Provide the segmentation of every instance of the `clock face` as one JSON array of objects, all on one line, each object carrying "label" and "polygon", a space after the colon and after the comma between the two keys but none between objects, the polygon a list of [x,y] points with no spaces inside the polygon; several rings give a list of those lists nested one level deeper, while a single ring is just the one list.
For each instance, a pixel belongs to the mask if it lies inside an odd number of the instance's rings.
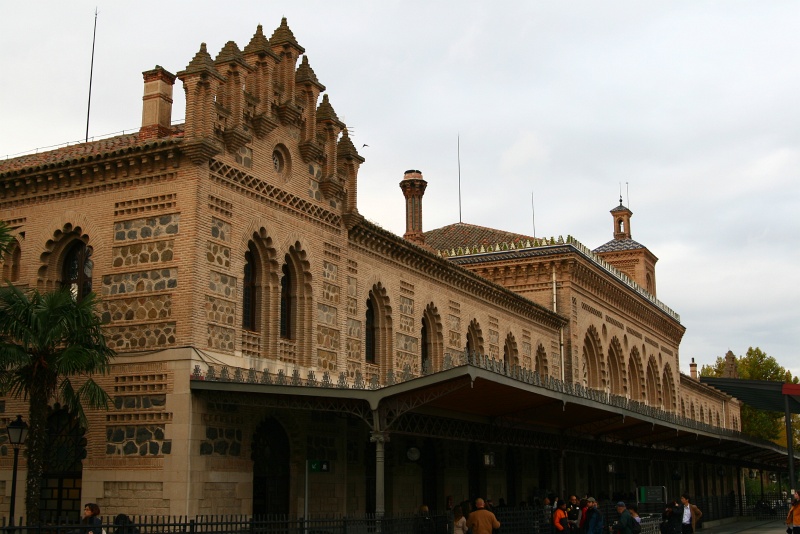
[{"label": "clock face", "polygon": [[420,452],[418,448],[414,447],[410,447],[407,451],[407,458],[412,461],[417,461],[420,457]]}]

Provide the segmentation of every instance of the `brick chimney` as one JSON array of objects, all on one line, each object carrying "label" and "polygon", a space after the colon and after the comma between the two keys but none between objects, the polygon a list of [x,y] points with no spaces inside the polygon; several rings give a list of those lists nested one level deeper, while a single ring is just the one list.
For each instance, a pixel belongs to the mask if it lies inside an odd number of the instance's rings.
[{"label": "brick chimney", "polygon": [[139,133],[140,140],[160,138],[170,135],[171,131],[172,92],[176,76],[167,71],[162,66],[157,66],[152,70],[143,72],[144,84],[142,123]]},{"label": "brick chimney", "polygon": [[692,379],[698,380],[697,365],[695,362],[694,358],[691,359],[690,368],[690,373]]},{"label": "brick chimney", "polygon": [[419,170],[407,170],[404,174],[404,178],[399,184],[402,190],[406,200],[406,231],[403,237],[408,240],[420,245],[424,245],[424,238],[422,222],[422,200],[427,184]]}]

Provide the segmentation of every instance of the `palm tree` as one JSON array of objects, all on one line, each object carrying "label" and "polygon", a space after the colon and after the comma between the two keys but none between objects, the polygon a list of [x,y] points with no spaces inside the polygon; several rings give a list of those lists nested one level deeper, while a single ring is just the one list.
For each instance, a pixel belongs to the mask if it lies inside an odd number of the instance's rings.
[{"label": "palm tree", "polygon": [[106,344],[101,321],[95,310],[97,300],[92,293],[78,302],[67,287],[43,294],[35,290],[24,291],[9,284],[0,290],[0,392],[29,402],[29,432],[27,440],[28,473],[26,488],[26,516],[29,526],[39,522],[39,505],[47,439],[47,423],[48,407],[51,401],[56,401],[77,415],[82,425],[86,428],[86,418],[83,408],[84,404],[93,408],[107,408],[110,399],[104,390],[92,379],[92,375],[105,373],[115,353]]},{"label": "palm tree", "polygon": [[12,241],[11,231],[9,227],[2,221],[0,221],[0,263],[2,263],[4,257],[9,251],[9,247]]}]

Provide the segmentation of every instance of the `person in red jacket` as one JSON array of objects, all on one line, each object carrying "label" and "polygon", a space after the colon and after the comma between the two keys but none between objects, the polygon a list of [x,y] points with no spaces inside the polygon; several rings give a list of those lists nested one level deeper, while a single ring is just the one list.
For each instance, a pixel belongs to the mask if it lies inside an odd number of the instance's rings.
[{"label": "person in red jacket", "polygon": [[485,501],[481,498],[476,498],[475,503],[476,509],[470,513],[467,522],[467,526],[472,534],[492,534],[492,530],[500,528],[500,523],[492,512],[485,509]]}]

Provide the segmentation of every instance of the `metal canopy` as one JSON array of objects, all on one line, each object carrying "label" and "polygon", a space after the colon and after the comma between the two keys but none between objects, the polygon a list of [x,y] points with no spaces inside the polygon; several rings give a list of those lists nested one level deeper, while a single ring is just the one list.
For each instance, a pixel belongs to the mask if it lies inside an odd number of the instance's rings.
[{"label": "metal canopy", "polygon": [[[790,384],[776,381],[748,380],[733,378],[700,377],[700,382],[711,386],[732,396],[748,405],[761,410],[780,412],[785,412],[785,402],[788,400],[789,413],[800,414],[800,384]],[[788,399],[784,399],[785,394]]]},{"label": "metal canopy", "polygon": [[381,430],[390,431],[404,429],[400,432],[426,434],[431,428],[412,428],[420,419],[403,419],[405,415],[424,414],[475,423],[482,421],[510,430],[531,431],[561,438],[567,443],[585,442],[595,449],[605,446],[629,446],[629,453],[635,450],[659,451],[660,455],[695,453],[708,460],[729,461],[755,468],[778,468],[786,463],[786,450],[773,443],[756,440],[729,430],[713,428],[672,414],[666,419],[645,409],[632,410],[627,406],[610,404],[611,399],[587,390],[580,395],[565,385],[529,384],[500,373],[471,365],[465,365],[377,389],[363,389],[301,385],[304,381],[293,383],[288,379],[282,385],[237,381],[220,377],[198,377],[190,382],[194,392],[207,392],[217,401],[301,409],[345,411],[357,416],[372,426],[372,410],[383,412]]},{"label": "metal canopy", "polygon": [[774,381],[746,380],[734,378],[721,378],[701,377],[700,381],[726,393],[757,409],[776,412],[783,411],[786,429],[790,487],[795,487],[795,460],[793,446],[792,414],[800,414],[800,384],[793,384]]}]

